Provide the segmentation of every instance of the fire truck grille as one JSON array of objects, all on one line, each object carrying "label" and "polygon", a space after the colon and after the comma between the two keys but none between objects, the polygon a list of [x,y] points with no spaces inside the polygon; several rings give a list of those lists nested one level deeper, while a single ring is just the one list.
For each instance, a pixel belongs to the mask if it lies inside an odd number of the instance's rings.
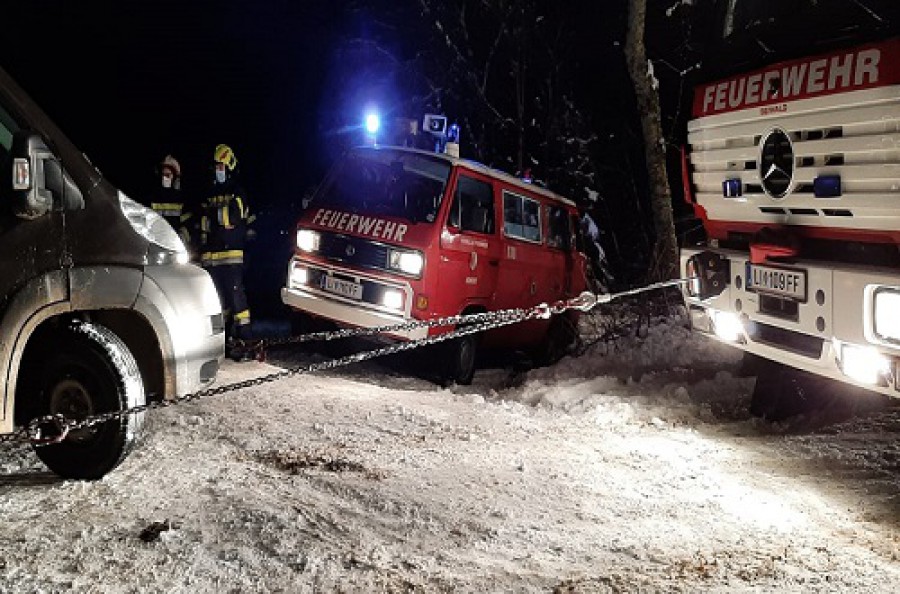
[{"label": "fire truck grille", "polygon": [[330,260],[363,268],[372,269],[386,270],[388,262],[388,249],[386,245],[362,239],[340,234],[322,233],[320,238],[319,255]]},{"label": "fire truck grille", "polygon": [[720,223],[726,233],[748,223],[759,225],[785,225],[831,229],[874,231],[880,233],[879,242],[897,244],[900,203],[900,85],[857,91],[853,96],[839,93],[811,100],[800,99],[790,101],[789,109],[775,119],[753,109],[693,119],[688,125],[689,163],[695,202],[704,208],[709,219]]}]

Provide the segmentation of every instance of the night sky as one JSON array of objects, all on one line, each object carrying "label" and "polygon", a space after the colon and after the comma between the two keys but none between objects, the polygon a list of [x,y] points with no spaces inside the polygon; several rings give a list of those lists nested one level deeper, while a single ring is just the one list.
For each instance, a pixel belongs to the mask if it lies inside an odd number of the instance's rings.
[{"label": "night sky", "polygon": [[322,99],[320,88],[328,67],[327,57],[341,14],[335,2],[260,1],[234,2],[185,1],[181,2],[117,1],[33,1],[4,6],[5,31],[0,44],[3,65],[73,140],[116,185],[138,198],[148,185],[156,182],[155,164],[170,150],[183,162],[186,191],[199,193],[208,181],[212,150],[217,143],[228,143],[236,151],[247,186],[256,193],[255,201],[263,205],[287,199],[273,194],[312,184],[326,165],[315,151],[317,116]]},{"label": "night sky", "polygon": [[[381,24],[369,16],[349,9],[347,0],[193,0],[189,1],[107,0],[32,0],[4,5],[5,30],[0,43],[0,62],[115,184],[139,198],[143,188],[156,181],[154,166],[170,150],[184,163],[186,191],[197,192],[208,182],[210,156],[216,143],[230,144],[237,152],[245,182],[259,204],[284,203],[288,192],[298,188],[298,194],[319,179],[333,156],[323,150],[323,136],[336,117],[346,117],[348,122],[362,114],[333,114],[337,85],[352,78],[354,65],[339,62],[339,48],[348,38],[372,36]],[[610,68],[598,63],[598,31],[619,26],[614,6],[623,2],[579,2],[585,17],[570,35],[586,48],[581,54],[596,63],[585,68],[582,87],[608,88]],[[416,51],[407,44],[424,30],[421,22],[397,25],[389,49],[401,54]],[[608,41],[600,49],[618,51]],[[382,91],[371,84],[373,97]]]},{"label": "night sky", "polygon": [[[31,0],[4,5],[4,33],[0,39],[0,63],[111,181],[135,199],[146,201],[146,189],[158,183],[156,165],[170,151],[181,161],[184,173],[183,185],[188,201],[199,199],[211,179],[211,155],[216,143],[227,143],[235,149],[252,206],[261,214],[259,230],[266,236],[293,228],[303,193],[318,183],[335,156],[328,146],[339,133],[342,117],[348,125],[360,119],[365,93],[386,100],[376,80],[362,81],[357,98],[340,86],[359,77],[365,64],[344,62],[347,40],[379,36],[389,50],[407,58],[418,50],[413,44],[435,32],[420,21],[385,24],[376,13],[352,10],[349,0],[182,0]],[[633,103],[621,56],[625,4],[623,0],[575,0],[564,8],[581,16],[569,31],[580,74],[567,87],[579,89],[601,135],[607,133],[603,126],[623,127]],[[642,179],[639,132],[609,134],[612,152],[626,135],[636,157],[633,166]],[[281,277],[287,256],[279,246],[278,256],[265,258],[275,277]],[[387,11],[400,5],[386,1]]]}]

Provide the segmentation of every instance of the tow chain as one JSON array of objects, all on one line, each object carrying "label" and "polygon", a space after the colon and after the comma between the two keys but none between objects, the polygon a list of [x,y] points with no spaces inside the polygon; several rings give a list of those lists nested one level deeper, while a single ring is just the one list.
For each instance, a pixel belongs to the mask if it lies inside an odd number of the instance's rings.
[{"label": "tow chain", "polygon": [[549,304],[543,303],[528,309],[521,308],[452,316],[430,320],[419,320],[371,328],[350,328],[327,332],[316,332],[286,338],[263,340],[267,346],[375,335],[385,333],[398,333],[425,327],[459,326],[453,331],[412,341],[398,342],[376,349],[360,352],[326,361],[299,366],[254,378],[190,393],[170,399],[159,400],[120,410],[89,416],[81,420],[70,420],[59,414],[37,417],[16,432],[0,436],[0,443],[13,442],[30,442],[37,447],[61,442],[72,432],[123,417],[194,401],[206,397],[217,396],[311,372],[324,371],[462,337],[529,320],[546,319],[569,310],[589,311],[598,304],[605,304],[617,299],[686,283],[691,279],[677,279],[652,284],[642,287],[611,294],[597,294],[586,291],[574,298]]}]

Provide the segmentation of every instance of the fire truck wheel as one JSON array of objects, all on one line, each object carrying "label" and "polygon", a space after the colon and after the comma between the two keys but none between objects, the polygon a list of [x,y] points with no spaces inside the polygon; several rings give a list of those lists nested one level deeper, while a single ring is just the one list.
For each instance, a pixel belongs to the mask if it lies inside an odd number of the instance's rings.
[{"label": "fire truck wheel", "polygon": [[750,408],[751,414],[773,422],[784,421],[802,415],[815,422],[834,422],[849,418],[864,411],[875,410],[884,405],[887,398],[877,393],[805,372],[759,357],[749,361],[757,377]]},{"label": "fire truck wheel", "polygon": [[447,342],[445,353],[445,368],[442,379],[445,386],[455,383],[459,385],[468,385],[472,383],[476,367],[478,344],[478,334],[470,334]]},{"label": "fire truck wheel", "polygon": [[778,422],[800,414],[809,408],[807,401],[807,395],[801,384],[801,380],[794,370],[778,363],[762,359],[752,362],[757,377],[752,397],[750,408],[751,415],[761,418],[767,421]]},{"label": "fire truck wheel", "polygon": [[[38,416],[57,413],[76,420],[101,413],[145,404],[144,386],[134,356],[117,336],[105,327],[93,324],[76,322],[57,336],[40,369],[37,385]],[[117,466],[126,456],[140,435],[143,424],[143,412],[107,421],[97,425],[71,431],[64,441],[55,445],[35,446],[36,455],[55,473],[65,478],[84,480],[99,479]]]}]

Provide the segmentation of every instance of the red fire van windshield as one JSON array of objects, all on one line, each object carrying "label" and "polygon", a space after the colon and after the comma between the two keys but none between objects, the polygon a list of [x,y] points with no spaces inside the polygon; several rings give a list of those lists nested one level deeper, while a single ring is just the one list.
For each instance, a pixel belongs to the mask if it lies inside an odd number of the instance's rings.
[{"label": "red fire van windshield", "polygon": [[450,176],[451,163],[443,158],[420,153],[374,147],[354,149],[347,153],[337,165],[311,203],[312,207],[369,215],[375,215],[403,219],[412,223],[433,223],[436,219],[443,195]]}]

